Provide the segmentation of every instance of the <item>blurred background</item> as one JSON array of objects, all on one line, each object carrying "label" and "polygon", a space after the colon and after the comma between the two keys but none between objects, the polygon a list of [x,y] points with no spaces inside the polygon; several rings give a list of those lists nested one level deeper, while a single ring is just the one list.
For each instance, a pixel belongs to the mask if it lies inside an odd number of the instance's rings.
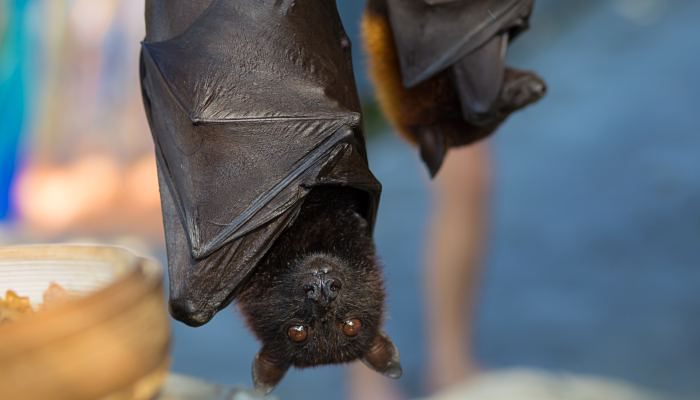
[{"label": "blurred background", "polygon": [[[700,91],[700,27],[700,2],[689,0],[620,0],[574,1],[537,0],[531,30],[513,43],[509,63],[537,71],[548,82],[549,92],[543,101],[511,117],[489,143],[493,173],[486,260],[481,274],[474,344],[478,363],[486,370],[522,366],[599,376],[647,388],[668,397],[700,398]],[[165,261],[156,174],[150,135],[142,108],[138,77],[138,45],[144,34],[142,0],[0,0],[0,242],[95,241],[122,244]],[[385,186],[375,235],[386,272],[389,296],[387,329],[402,352],[404,377],[397,383],[407,396],[426,395],[426,336],[431,328],[423,323],[422,279],[431,185],[416,152],[392,134],[375,105],[358,36],[363,1],[338,0],[345,27],[353,40],[356,72],[365,110],[371,168]],[[174,322],[173,370],[220,383],[247,386],[257,344],[233,309],[221,312],[209,325],[194,329]],[[291,371],[275,393],[281,398],[324,398],[344,387],[345,366]]]}]

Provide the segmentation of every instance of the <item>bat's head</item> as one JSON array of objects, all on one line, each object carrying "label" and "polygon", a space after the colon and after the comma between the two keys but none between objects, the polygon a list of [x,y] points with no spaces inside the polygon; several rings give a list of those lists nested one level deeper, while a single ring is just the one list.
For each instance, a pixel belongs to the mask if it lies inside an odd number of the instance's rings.
[{"label": "bat's head", "polygon": [[381,277],[373,259],[347,260],[327,254],[311,254],[292,262],[291,268],[273,278],[272,284],[253,299],[247,297],[245,303],[239,303],[251,327],[264,344],[253,364],[253,377],[256,387],[266,392],[270,391],[279,381],[290,366],[303,368],[317,365],[348,362],[359,359],[372,368],[391,377],[398,377],[401,373],[397,350],[391,341],[381,330],[384,294]]},{"label": "bat's head", "polygon": [[[253,379],[257,388],[268,392],[280,381],[289,367],[304,367],[361,360],[372,369],[391,377],[398,378],[401,373],[398,350],[381,329],[383,320],[385,295],[380,268],[376,259],[370,233],[357,213],[344,209],[325,224],[326,216],[308,215],[308,209],[299,216],[297,226],[290,229],[271,251],[273,259],[268,259],[275,267],[269,265],[258,273],[246,291],[239,299],[239,306],[250,327],[262,342],[262,347],[253,364]],[[316,239],[327,242],[325,246],[301,246],[298,252],[292,249],[300,243],[315,243]],[[289,260],[290,253],[299,255]],[[317,251],[326,246],[327,251]]]}]

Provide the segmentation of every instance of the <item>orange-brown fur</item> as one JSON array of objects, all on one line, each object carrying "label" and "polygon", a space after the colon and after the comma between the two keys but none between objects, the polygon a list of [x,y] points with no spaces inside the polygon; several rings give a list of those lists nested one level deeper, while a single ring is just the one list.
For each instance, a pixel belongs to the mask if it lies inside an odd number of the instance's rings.
[{"label": "orange-brown fur", "polygon": [[462,123],[458,98],[446,73],[440,74],[412,88],[405,88],[402,83],[398,56],[396,52],[393,35],[382,1],[371,0],[362,22],[362,36],[365,49],[369,57],[368,63],[370,76],[376,89],[376,95],[382,110],[396,130],[406,139],[416,145],[418,140],[412,130],[419,126],[432,126]]}]

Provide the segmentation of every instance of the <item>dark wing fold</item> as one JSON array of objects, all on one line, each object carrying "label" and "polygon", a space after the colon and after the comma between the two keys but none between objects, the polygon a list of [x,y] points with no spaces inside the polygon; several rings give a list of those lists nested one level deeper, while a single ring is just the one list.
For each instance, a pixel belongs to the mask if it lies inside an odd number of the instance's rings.
[{"label": "dark wing fold", "polygon": [[412,87],[440,72],[483,45],[500,32],[509,32],[511,38],[527,26],[527,22],[533,6],[533,0],[387,0],[389,8],[389,15],[399,55],[403,82],[406,87]]},{"label": "dark wing fold", "polygon": [[163,42],[144,42],[142,56],[142,84],[157,154],[171,281],[171,309],[177,318],[194,325],[204,323],[235,297],[238,288],[282,231],[293,222],[309,188],[319,184],[338,184],[356,187],[369,192],[367,217],[372,224],[381,187],[368,169],[360,123],[359,103],[352,73],[348,43],[332,2],[310,5],[304,2],[257,0],[216,0],[179,35]]},{"label": "dark wing fold", "polygon": [[459,94],[463,117],[471,121],[478,121],[481,115],[486,114],[493,109],[500,96],[503,83],[505,68],[505,55],[508,42],[508,34],[502,34],[493,37],[483,45],[457,61],[452,67],[453,81]]}]

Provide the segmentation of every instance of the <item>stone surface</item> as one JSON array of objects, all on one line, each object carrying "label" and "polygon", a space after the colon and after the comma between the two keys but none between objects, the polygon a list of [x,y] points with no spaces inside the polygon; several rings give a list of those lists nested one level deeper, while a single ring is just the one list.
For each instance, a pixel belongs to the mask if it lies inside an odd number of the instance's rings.
[{"label": "stone surface", "polygon": [[[234,388],[215,384],[191,377],[178,374],[170,374],[160,395],[156,400],[252,400],[263,399],[264,397],[252,391],[239,388]],[[265,398],[274,400],[274,396]]]}]

